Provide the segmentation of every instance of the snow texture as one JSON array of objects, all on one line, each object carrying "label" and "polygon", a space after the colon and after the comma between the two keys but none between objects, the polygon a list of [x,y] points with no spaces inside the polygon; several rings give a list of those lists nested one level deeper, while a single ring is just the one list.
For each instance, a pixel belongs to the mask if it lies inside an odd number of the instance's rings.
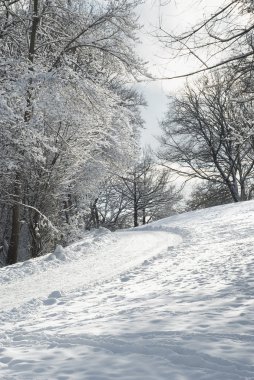
[{"label": "snow texture", "polygon": [[66,248],[58,246],[54,253],[0,270],[0,378],[4,380],[113,380],[249,380],[254,378],[254,201],[222,206],[176,216],[156,222],[145,227],[111,234],[104,230],[86,236],[81,240]]}]

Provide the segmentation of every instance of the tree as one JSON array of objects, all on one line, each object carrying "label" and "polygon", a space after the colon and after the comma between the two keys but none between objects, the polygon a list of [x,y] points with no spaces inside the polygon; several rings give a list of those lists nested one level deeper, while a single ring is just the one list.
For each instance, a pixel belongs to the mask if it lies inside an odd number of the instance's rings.
[{"label": "tree", "polygon": [[[74,213],[74,204],[81,204],[85,198],[85,193],[90,191],[89,184],[79,184],[85,179],[93,183],[93,173],[89,173],[90,162],[96,163],[99,167],[110,165],[111,159],[109,151],[121,152],[119,146],[126,142],[123,154],[131,154],[135,148],[138,125],[133,122],[136,107],[127,106],[124,91],[127,91],[127,82],[143,73],[142,64],[134,53],[135,31],[137,24],[134,10],[139,1],[133,0],[108,1],[52,0],[24,0],[10,1],[0,0],[0,26],[1,52],[0,65],[1,97],[0,103],[1,117],[0,125],[1,147],[0,168],[1,190],[0,201],[8,206],[8,217],[3,221],[9,225],[6,237],[9,244],[7,262],[11,264],[17,261],[20,242],[20,232],[21,220],[26,223],[29,237],[27,248],[34,257],[50,250],[56,239],[61,239],[63,223],[68,223],[68,213]],[[97,180],[97,185],[106,174],[105,168]]]},{"label": "tree", "polygon": [[230,62],[240,66],[243,61],[245,62],[245,69],[252,70],[253,64],[252,65],[254,51],[253,48],[253,34],[254,28],[253,15],[254,9],[252,0],[229,0],[220,2],[222,3],[215,12],[211,13],[204,12],[204,16],[202,20],[178,35],[161,25],[159,30],[158,37],[161,42],[173,55],[188,56],[194,57],[200,65],[198,69],[175,76],[173,78],[185,77],[220,67],[225,69]]},{"label": "tree", "polygon": [[232,198],[230,193],[228,189],[225,185],[212,182],[208,181],[204,181],[194,187],[186,203],[186,211],[201,209],[219,205],[230,203],[232,202]]},{"label": "tree", "polygon": [[166,169],[160,169],[152,159],[151,153],[145,152],[139,162],[133,166],[132,170],[129,170],[126,175],[121,177],[121,180],[123,184],[123,190],[124,196],[128,199],[130,208],[132,208],[133,222],[134,227],[136,227],[141,223],[143,225],[160,218],[163,209],[167,208],[168,212],[168,216],[175,212],[174,204],[178,202],[181,198],[181,197],[172,184],[170,186],[169,173]]},{"label": "tree", "polygon": [[128,227],[132,226],[136,227],[140,224],[146,224],[150,222],[170,215],[177,212],[177,205],[182,198],[180,193],[170,182],[168,171],[157,166],[152,157],[150,152],[145,152],[138,162],[135,162],[128,168],[124,174],[115,174],[102,185],[100,195],[91,203],[90,226],[94,227],[101,226],[113,229]]},{"label": "tree", "polygon": [[117,229],[125,228],[130,226],[131,211],[129,208],[129,203],[125,196],[123,191],[121,187],[121,183],[118,177],[113,175],[105,180],[101,185],[100,190],[97,198],[92,201],[90,205],[90,212],[87,216],[86,227],[90,229],[91,228],[105,227],[113,231]]},{"label": "tree", "polygon": [[[172,170],[188,177],[195,177],[227,186],[234,202],[250,199],[253,186],[254,162],[253,147],[253,109],[252,100],[246,99],[246,93],[242,93],[242,82],[236,81],[231,72],[227,77],[217,73],[205,77],[193,86],[187,85],[183,94],[173,100],[165,120],[162,124],[163,134],[161,141],[163,146],[160,156]],[[181,167],[176,168],[172,163],[178,163]]]}]

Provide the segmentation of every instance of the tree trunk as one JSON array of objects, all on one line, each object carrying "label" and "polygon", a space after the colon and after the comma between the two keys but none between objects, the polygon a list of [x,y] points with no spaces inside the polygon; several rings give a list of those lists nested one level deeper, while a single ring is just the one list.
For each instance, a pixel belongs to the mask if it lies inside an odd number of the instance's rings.
[{"label": "tree trunk", "polygon": [[[7,259],[7,264],[13,264],[17,262],[18,256],[18,252],[20,232],[20,204],[17,202],[21,202],[21,193],[20,178],[20,174],[16,174],[15,182],[14,187],[14,203],[12,207],[12,218],[11,235],[8,252]],[[28,60],[33,64],[34,61],[35,47],[37,30],[39,22],[38,12],[39,4],[39,0],[33,0],[33,15],[31,28],[29,49],[28,54]],[[31,115],[31,89],[28,89],[26,103],[27,101],[27,108],[24,114],[24,119],[25,123],[29,122]],[[30,70],[34,70],[31,65]]]},{"label": "tree trunk", "polygon": [[146,212],[145,208],[143,208],[142,213],[142,224],[145,225],[146,223]]},{"label": "tree trunk", "polygon": [[138,213],[137,208],[134,204],[134,227],[137,227],[139,225],[138,222]]},{"label": "tree trunk", "polygon": [[133,215],[134,227],[137,227],[138,225],[138,213],[137,196],[137,190],[136,177],[134,173],[133,193]]},{"label": "tree trunk", "polygon": [[[39,0],[33,0],[33,4],[32,23],[31,28],[29,48],[28,55],[28,59],[31,63],[29,70],[33,72],[33,67],[35,51],[36,39],[39,22],[40,20],[38,15],[39,11]],[[30,80],[29,87],[27,91],[26,106],[27,104],[26,110],[24,116],[24,120],[26,124],[30,121],[32,113],[32,104],[31,100],[32,96],[32,80]],[[36,234],[33,230],[33,225],[30,229],[32,238],[31,249],[30,247],[31,257],[33,258],[38,256],[39,248],[39,244],[37,240]]]},{"label": "tree trunk", "polygon": [[39,213],[38,215],[37,211],[31,219],[29,228],[31,237],[30,256],[31,258],[35,258],[39,256],[40,256],[41,248],[41,237],[39,233],[38,227],[39,223]]},{"label": "tree trunk", "polygon": [[91,214],[90,219],[86,227],[86,229],[90,230],[91,226],[91,224],[94,228],[98,228],[100,224],[98,211],[97,206],[98,198],[96,198],[94,202],[90,205]]},{"label": "tree trunk", "polygon": [[241,184],[241,201],[246,201],[248,199],[246,191],[245,184],[243,181]]},{"label": "tree trunk", "polygon": [[95,223],[96,228],[99,228],[100,225],[99,216],[97,205],[98,199],[97,197],[94,203],[93,208]]},{"label": "tree trunk", "polygon": [[11,265],[16,263],[18,258],[19,239],[20,233],[20,204],[17,202],[20,202],[21,198],[20,178],[19,174],[17,174],[15,179],[14,190],[14,196],[15,202],[12,207],[12,218],[11,235],[10,239],[8,252],[7,257],[7,265]]},{"label": "tree trunk", "polygon": [[240,200],[237,184],[235,180],[234,181],[233,183],[229,182],[228,186],[232,197],[234,202],[239,202]]}]

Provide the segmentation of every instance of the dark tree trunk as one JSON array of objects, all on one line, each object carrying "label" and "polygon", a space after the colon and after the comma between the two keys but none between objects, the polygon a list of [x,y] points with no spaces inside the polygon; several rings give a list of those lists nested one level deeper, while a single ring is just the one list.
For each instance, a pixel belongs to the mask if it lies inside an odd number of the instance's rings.
[{"label": "dark tree trunk", "polygon": [[[12,218],[11,235],[8,252],[7,259],[7,264],[13,264],[17,262],[18,256],[18,252],[20,232],[20,211],[21,195],[20,174],[16,174],[15,182],[14,187],[14,202],[12,209]],[[28,59],[33,65],[35,50],[36,36],[39,23],[38,11],[39,5],[39,0],[33,0],[33,15],[31,28],[29,48],[28,55]],[[29,122],[31,115],[31,102],[32,88],[28,89],[26,103],[27,101],[27,108],[24,115],[24,119],[25,123]],[[33,70],[32,64],[29,70]]]},{"label": "dark tree trunk", "polygon": [[99,228],[100,223],[99,219],[99,215],[97,206],[98,198],[96,198],[95,202],[94,200],[93,209],[93,216],[96,229],[97,228]]},{"label": "dark tree trunk", "polygon": [[[18,254],[20,231],[20,223],[19,219],[20,217],[20,213],[21,193],[21,186],[20,182],[21,178],[20,173],[16,174],[16,179],[14,187],[14,200],[15,202],[12,208],[12,222],[11,237],[9,246],[7,263],[12,264],[16,263],[18,259]],[[33,0],[33,15],[31,28],[29,48],[28,55],[28,60],[33,64],[34,60],[35,48],[36,36],[39,23],[38,10],[39,4],[39,0]],[[31,117],[31,107],[32,87],[32,83],[30,83],[30,87],[27,92],[27,97],[26,101],[27,105],[27,108],[24,115],[24,119],[25,123],[28,123]],[[32,64],[30,68],[30,70],[33,70]]]},{"label": "dark tree trunk", "polygon": [[134,227],[137,227],[138,225],[138,213],[137,196],[137,190],[136,177],[134,174],[134,182],[133,186],[134,184],[133,193],[133,215]]},{"label": "dark tree trunk", "polygon": [[33,217],[30,223],[29,230],[30,228],[31,240],[30,253],[30,257],[33,258],[40,256],[41,248],[41,239],[40,235],[37,235],[38,233],[37,229],[39,224],[39,215],[36,211],[36,213]]},{"label": "dark tree trunk", "polygon": [[11,265],[16,263],[18,259],[19,238],[20,234],[20,204],[17,202],[20,202],[21,195],[20,180],[18,173],[16,176],[14,188],[14,198],[15,202],[12,207],[12,216],[11,235],[10,239],[8,252],[7,257],[7,265]]},{"label": "dark tree trunk", "polygon": [[[36,39],[37,31],[40,19],[38,14],[39,6],[39,0],[33,0],[33,13],[31,29],[30,38],[29,48],[28,55],[28,59],[31,63],[31,64],[28,70],[33,71],[33,66],[35,55],[35,51]],[[25,122],[29,122],[30,118],[31,118],[32,106],[31,100],[32,94],[32,80],[29,87],[27,91],[27,100],[26,98],[27,107],[25,112],[24,117]]]},{"label": "dark tree trunk", "polygon": [[137,227],[139,225],[138,222],[138,211],[136,206],[134,204],[134,227]]},{"label": "dark tree trunk", "polygon": [[146,223],[146,212],[145,208],[143,208],[142,213],[142,224],[145,225]]},{"label": "dark tree trunk", "polygon": [[98,198],[96,198],[94,202],[90,205],[90,208],[91,212],[89,220],[86,225],[86,229],[89,230],[90,230],[91,226],[95,228],[98,228],[100,224],[99,217],[98,209],[97,206]]}]

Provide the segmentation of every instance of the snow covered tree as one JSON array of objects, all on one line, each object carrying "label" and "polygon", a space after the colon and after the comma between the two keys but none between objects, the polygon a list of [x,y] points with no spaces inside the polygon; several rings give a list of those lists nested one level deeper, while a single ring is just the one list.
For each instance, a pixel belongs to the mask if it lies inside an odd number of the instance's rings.
[{"label": "snow covered tree", "polygon": [[[8,225],[4,240],[8,243],[7,263],[11,264],[17,262],[20,245],[21,220],[25,223],[28,237],[25,250],[29,250],[31,256],[35,257],[52,248],[56,238],[60,240],[64,214],[67,219],[68,202],[75,203],[72,199],[85,198],[84,194],[90,192],[89,183],[79,184],[85,179],[92,182],[93,173],[89,173],[89,166],[91,161],[104,168],[111,163],[110,151],[131,155],[136,143],[138,123],[133,123],[134,114],[138,110],[126,105],[124,91],[128,91],[127,83],[144,74],[142,66],[134,51],[135,41],[135,31],[138,26],[134,10],[139,1],[133,0],[105,1],[57,0],[21,0],[13,1],[1,0],[0,5],[0,73],[1,89],[0,106],[1,118],[0,122],[1,150],[0,162],[1,188],[0,202],[8,205],[8,216],[2,221]],[[106,174],[106,169],[101,171],[97,184]]]}]

